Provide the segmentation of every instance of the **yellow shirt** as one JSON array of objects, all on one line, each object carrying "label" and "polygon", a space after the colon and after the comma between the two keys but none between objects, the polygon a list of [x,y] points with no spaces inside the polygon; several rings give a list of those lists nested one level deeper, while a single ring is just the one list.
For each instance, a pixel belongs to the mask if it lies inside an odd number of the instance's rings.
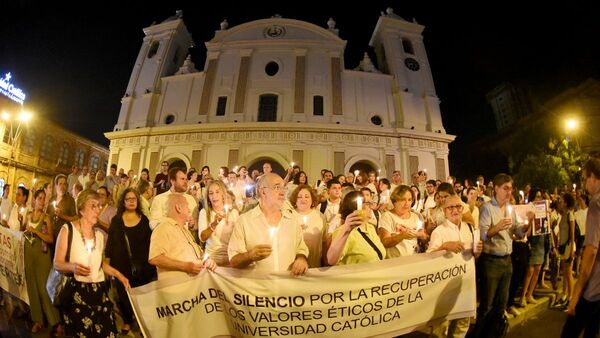
[{"label": "yellow shirt", "polygon": [[[349,234],[341,255],[336,265],[340,265],[364,263],[379,261],[379,257],[374,249],[358,231],[359,227],[364,234],[366,234],[377,247],[381,253],[384,259],[386,255],[386,251],[384,246],[378,236],[375,226],[369,224],[365,232],[364,225],[354,228]],[[333,232],[333,239],[343,234],[343,227],[340,227]]]}]

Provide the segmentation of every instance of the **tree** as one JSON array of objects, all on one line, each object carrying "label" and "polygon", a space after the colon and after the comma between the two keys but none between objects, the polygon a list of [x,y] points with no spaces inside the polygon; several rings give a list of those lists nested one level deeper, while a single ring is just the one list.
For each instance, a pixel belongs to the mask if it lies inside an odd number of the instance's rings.
[{"label": "tree", "polygon": [[581,164],[585,159],[585,154],[582,153],[577,144],[566,139],[560,140],[554,139],[550,139],[546,148],[538,148],[532,153],[526,156],[520,165],[515,177],[515,181],[516,185],[521,187],[530,182],[533,186],[548,190],[552,190],[556,187],[562,187],[566,184],[579,183],[580,177]]}]

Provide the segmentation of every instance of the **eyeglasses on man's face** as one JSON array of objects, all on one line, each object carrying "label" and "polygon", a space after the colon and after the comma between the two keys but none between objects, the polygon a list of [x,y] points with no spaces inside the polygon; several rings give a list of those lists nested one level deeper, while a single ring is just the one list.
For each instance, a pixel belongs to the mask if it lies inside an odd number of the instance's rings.
[{"label": "eyeglasses on man's face", "polygon": [[461,211],[463,210],[463,206],[461,205],[452,205],[447,207],[444,209],[452,211],[454,210]]},{"label": "eyeglasses on man's face", "polygon": [[284,188],[284,186],[280,185],[276,185],[272,186],[266,186],[262,188],[267,188],[272,189],[277,192],[283,190]]}]

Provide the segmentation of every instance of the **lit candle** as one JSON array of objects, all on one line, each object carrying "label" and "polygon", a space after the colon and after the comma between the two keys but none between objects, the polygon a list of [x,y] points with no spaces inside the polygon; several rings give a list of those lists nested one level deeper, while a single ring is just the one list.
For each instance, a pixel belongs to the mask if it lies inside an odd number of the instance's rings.
[{"label": "lit candle", "polygon": [[426,173],[427,173],[427,169],[425,168],[422,170]]},{"label": "lit candle", "polygon": [[134,180],[137,179],[137,175],[134,175]]},{"label": "lit candle", "polygon": [[354,176],[353,183],[355,183],[356,179],[356,178],[359,174],[360,172],[359,170],[355,170],[354,172]]},{"label": "lit candle", "polygon": [[417,222],[417,229],[415,230],[419,231],[423,229],[423,221],[420,219],[418,219]]},{"label": "lit candle", "polygon": [[34,187],[37,181],[37,179],[35,178],[33,178],[33,185]]},{"label": "lit candle", "polygon": [[227,217],[228,211],[230,207],[230,206],[229,204],[225,204],[224,207],[225,213],[225,217]]},{"label": "lit candle", "polygon": [[355,210],[362,210],[363,198],[361,197],[357,197],[356,201],[357,205],[357,209]]},{"label": "lit candle", "polygon": [[524,191],[523,190],[519,190],[519,195],[520,195],[522,200],[524,200]]},{"label": "lit candle", "polygon": [[25,208],[23,207],[21,207],[19,212],[22,216],[24,214],[25,210]]},{"label": "lit candle", "polygon": [[55,199],[52,203],[54,210],[56,208],[57,204],[56,200]]},{"label": "lit candle", "polygon": [[203,257],[202,263],[206,262],[206,261],[209,257],[208,253],[205,253]]},{"label": "lit candle", "polygon": [[221,167],[219,170],[219,175],[222,176],[223,176],[224,171],[223,170]]},{"label": "lit candle", "polygon": [[3,220],[6,220],[7,218],[6,214],[3,214],[2,217]]},{"label": "lit candle", "polygon": [[240,209],[243,207],[243,202],[241,199],[237,201],[237,203]]},{"label": "lit candle", "polygon": [[309,216],[305,215],[303,217],[303,224],[304,224],[306,225],[308,221],[308,217]]},{"label": "lit candle", "polygon": [[479,189],[480,184],[479,180],[478,182],[477,180],[477,186]]},{"label": "lit candle", "polygon": [[233,188],[233,183],[230,183],[229,186],[230,190],[234,189]]},{"label": "lit candle", "polygon": [[512,218],[512,207],[511,205],[507,205],[506,210],[508,214],[508,217],[511,218]]},{"label": "lit candle", "polygon": [[577,190],[576,189],[577,186],[575,182],[573,185],[573,190]]},{"label": "lit candle", "polygon": [[237,172],[238,170],[238,166],[235,166],[233,169],[234,172]]},{"label": "lit candle", "polygon": [[376,179],[378,183],[380,179],[380,176],[377,176]]},{"label": "lit candle", "polygon": [[296,163],[292,161],[290,164],[291,167],[293,168],[295,164]]},{"label": "lit candle", "polygon": [[378,175],[380,175],[381,171],[381,169],[378,169]]},{"label": "lit candle", "polygon": [[86,244],[86,246],[88,254],[88,266],[90,269],[91,273],[91,277],[93,280],[95,273],[94,275],[94,271],[92,268],[92,258],[93,244],[91,241],[87,241]]}]

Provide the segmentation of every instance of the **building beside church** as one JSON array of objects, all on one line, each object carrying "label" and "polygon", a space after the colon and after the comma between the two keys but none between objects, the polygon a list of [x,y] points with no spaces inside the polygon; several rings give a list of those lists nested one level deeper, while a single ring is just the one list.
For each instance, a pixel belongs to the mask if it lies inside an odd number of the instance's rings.
[{"label": "building beside church", "polygon": [[401,170],[405,182],[409,181],[411,172],[426,169],[430,178],[445,178],[448,174],[448,145],[455,137],[446,133],[422,36],[425,26],[402,19],[389,8],[378,20],[370,41],[377,59],[377,69],[367,54],[356,69],[347,69],[344,60],[345,41],[339,37],[335,22],[330,18],[324,28],[308,22],[279,17],[257,20],[231,27],[224,21],[211,40],[205,43],[207,50],[203,71],[198,71],[188,55],[188,49],[195,44],[180,14],[144,29],[144,38],[123,97],[118,120],[113,131],[105,134],[110,141],[110,163],[138,172],[145,167],[156,173],[162,160],[190,168],[246,165],[250,168],[262,166],[265,161],[271,162],[275,171],[281,171],[293,162],[299,164],[312,180],[319,178],[321,169],[328,168],[339,174],[355,170],[381,170],[381,176],[389,176],[393,170]]}]

